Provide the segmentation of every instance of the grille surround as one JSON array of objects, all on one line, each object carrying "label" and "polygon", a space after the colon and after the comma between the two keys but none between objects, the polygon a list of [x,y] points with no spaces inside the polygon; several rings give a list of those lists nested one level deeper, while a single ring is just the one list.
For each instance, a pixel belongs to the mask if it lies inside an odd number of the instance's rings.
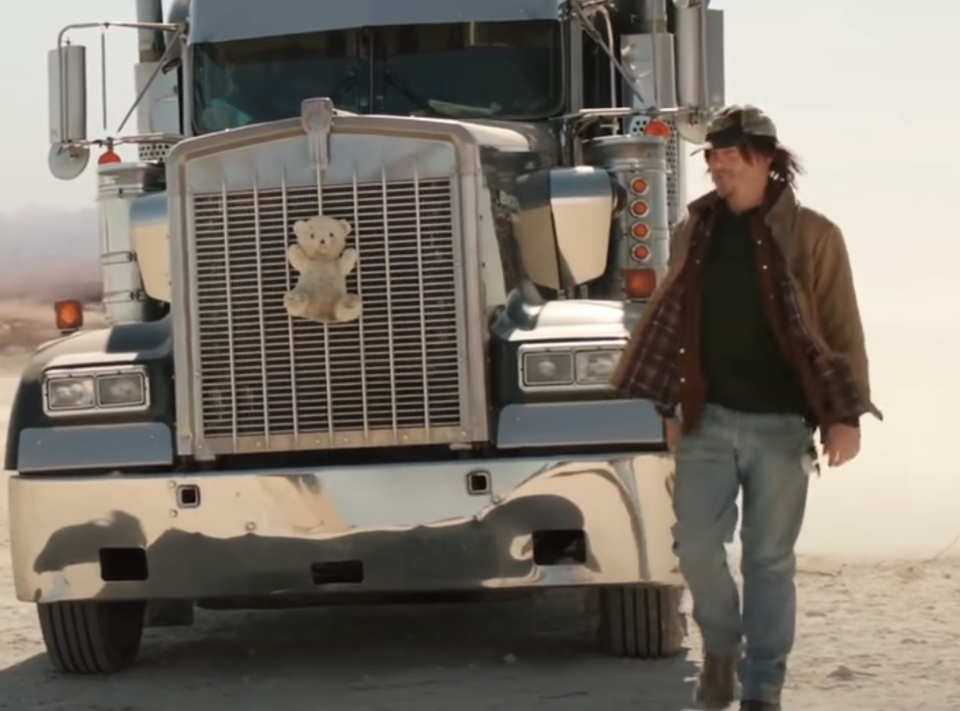
[{"label": "grille surround", "polygon": [[[331,184],[260,187],[191,193],[187,199],[192,246],[191,288],[196,317],[192,319],[197,446],[213,455],[308,449],[343,449],[467,442],[474,440],[470,431],[465,361],[464,311],[458,183],[454,177],[422,178],[415,173],[413,178]],[[361,296],[365,312],[360,321],[327,326],[289,317],[282,306],[283,294],[296,283],[296,275],[285,259],[294,221],[323,213],[352,223],[348,246],[359,251],[358,267],[347,277],[348,290]],[[222,205],[228,206],[225,226]]]},{"label": "grille surround", "polygon": [[450,448],[466,448],[489,441],[492,427],[488,387],[488,326],[489,310],[482,245],[492,236],[493,225],[482,219],[491,194],[485,183],[480,153],[482,138],[463,124],[413,117],[338,115],[329,138],[329,163],[321,173],[310,159],[312,146],[299,117],[189,138],[174,145],[168,156],[166,171],[169,200],[170,284],[176,424],[176,455],[208,463],[229,452],[320,450],[328,433],[299,437],[273,437],[267,450],[265,438],[242,438],[237,442],[204,438],[201,411],[202,403],[196,316],[195,233],[190,204],[194,194],[227,190],[325,184],[339,185],[387,180],[446,177],[456,185],[453,196],[460,266],[456,274],[463,291],[458,293],[458,337],[463,347],[462,428]]}]

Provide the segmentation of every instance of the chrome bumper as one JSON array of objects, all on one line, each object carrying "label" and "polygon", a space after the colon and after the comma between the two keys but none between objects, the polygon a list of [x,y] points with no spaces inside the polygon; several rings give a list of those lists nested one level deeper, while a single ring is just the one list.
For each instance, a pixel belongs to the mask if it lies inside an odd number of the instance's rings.
[{"label": "chrome bumper", "polygon": [[[577,461],[525,459],[213,474],[91,477],[13,476],[9,478],[10,531],[16,594],[23,601],[141,598],[223,598],[328,592],[426,592],[630,583],[681,584],[672,547],[672,458],[659,454],[641,454],[614,459],[581,457]],[[544,531],[584,532],[585,556],[575,563],[537,564],[535,551]],[[146,563],[119,578],[107,563],[116,552]]]}]

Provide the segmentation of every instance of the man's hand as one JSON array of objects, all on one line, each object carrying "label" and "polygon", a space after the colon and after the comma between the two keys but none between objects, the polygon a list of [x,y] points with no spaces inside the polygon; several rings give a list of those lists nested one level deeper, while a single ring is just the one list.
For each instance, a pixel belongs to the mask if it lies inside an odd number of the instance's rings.
[{"label": "man's hand", "polygon": [[854,459],[860,451],[861,435],[860,428],[842,424],[835,424],[828,427],[824,451],[829,467],[838,467]]},{"label": "man's hand", "polygon": [[680,434],[680,421],[676,418],[665,418],[664,422],[666,442],[669,451],[675,455]]}]

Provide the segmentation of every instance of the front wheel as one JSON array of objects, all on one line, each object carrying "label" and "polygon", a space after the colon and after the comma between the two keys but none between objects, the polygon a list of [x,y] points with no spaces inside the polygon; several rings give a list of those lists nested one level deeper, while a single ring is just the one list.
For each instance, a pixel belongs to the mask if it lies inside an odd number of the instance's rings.
[{"label": "front wheel", "polygon": [[604,651],[613,656],[642,659],[664,658],[673,656],[681,651],[685,633],[685,619],[681,610],[683,588],[675,587],[631,586],[617,586],[600,589],[600,610],[599,635]]},{"label": "front wheel", "polygon": [[49,660],[58,672],[72,674],[107,674],[120,671],[134,659],[140,647],[144,625],[146,603],[142,601],[112,601],[108,602],[71,601],[37,604],[40,625]]}]

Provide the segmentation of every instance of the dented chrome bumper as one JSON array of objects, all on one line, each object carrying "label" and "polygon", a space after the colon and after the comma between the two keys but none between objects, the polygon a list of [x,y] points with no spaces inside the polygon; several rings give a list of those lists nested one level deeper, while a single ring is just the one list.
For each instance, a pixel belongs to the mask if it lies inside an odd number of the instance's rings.
[{"label": "dented chrome bumper", "polygon": [[[9,480],[10,530],[16,594],[23,601],[141,598],[223,598],[328,592],[424,592],[628,583],[681,584],[672,547],[672,458],[661,454],[641,454],[614,459],[582,457],[572,460],[521,459],[231,473],[103,477],[11,476]],[[562,563],[542,559],[560,541],[570,549]]]}]

